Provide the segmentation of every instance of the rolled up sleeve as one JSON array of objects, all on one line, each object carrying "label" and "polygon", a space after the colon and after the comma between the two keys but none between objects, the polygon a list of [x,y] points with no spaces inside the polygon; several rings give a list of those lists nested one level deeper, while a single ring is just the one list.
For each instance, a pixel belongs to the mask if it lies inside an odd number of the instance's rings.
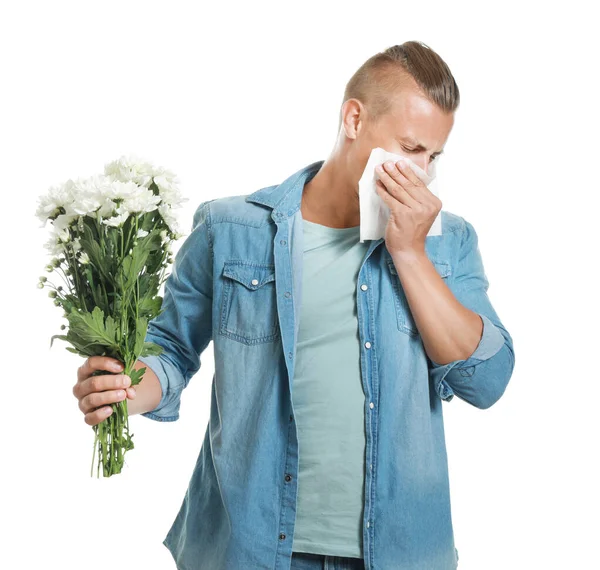
[{"label": "rolled up sleeve", "polygon": [[160,355],[141,356],[138,360],[150,367],[159,379],[163,395],[156,408],[140,415],[158,421],[176,421],[179,417],[181,394],[200,367],[200,356],[212,338],[212,269],[213,257],[209,202],[202,202],[194,214],[191,234],[187,237],[175,256],[172,271],[165,281],[164,297],[160,314],[149,322],[145,341],[159,344],[164,349]]},{"label": "rolled up sleeve", "polygon": [[482,336],[473,353],[467,358],[440,365],[428,357],[429,369],[437,393],[443,400],[450,401],[455,394],[476,407],[485,409],[497,402],[506,389],[514,368],[515,360],[512,337],[503,325],[491,303],[487,293],[489,286],[478,244],[478,237],[472,224],[463,219],[464,225],[458,259],[448,285],[459,302],[479,315],[483,324]]}]

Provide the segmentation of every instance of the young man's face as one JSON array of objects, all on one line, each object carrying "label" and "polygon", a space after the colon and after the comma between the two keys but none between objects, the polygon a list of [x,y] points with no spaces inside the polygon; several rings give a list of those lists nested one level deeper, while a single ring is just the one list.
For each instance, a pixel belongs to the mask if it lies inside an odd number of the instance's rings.
[{"label": "young man's face", "polygon": [[406,89],[393,98],[390,112],[374,123],[361,119],[349,152],[356,180],[360,178],[373,148],[380,147],[388,151],[409,158],[427,173],[429,164],[442,152],[454,122],[454,113],[446,113],[415,90]]}]

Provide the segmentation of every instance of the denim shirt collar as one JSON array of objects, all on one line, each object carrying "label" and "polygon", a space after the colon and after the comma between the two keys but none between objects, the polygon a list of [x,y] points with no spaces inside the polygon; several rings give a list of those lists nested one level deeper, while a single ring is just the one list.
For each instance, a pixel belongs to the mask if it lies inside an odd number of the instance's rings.
[{"label": "denim shirt collar", "polygon": [[294,173],[278,185],[263,188],[247,196],[246,201],[265,205],[273,209],[272,217],[278,221],[291,216],[300,208],[302,195],[304,186],[316,175],[324,163],[324,160],[319,160],[304,167]]}]

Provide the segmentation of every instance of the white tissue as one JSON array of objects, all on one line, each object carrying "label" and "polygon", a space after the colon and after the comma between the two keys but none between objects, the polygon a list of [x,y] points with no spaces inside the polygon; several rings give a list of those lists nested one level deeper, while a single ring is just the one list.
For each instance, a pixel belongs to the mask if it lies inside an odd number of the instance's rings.
[{"label": "white tissue", "polygon": [[[419,178],[435,196],[439,198],[439,191],[436,178],[436,167],[438,155],[431,162],[428,168],[429,174],[422,169],[407,157],[389,152],[382,148],[377,147],[372,150],[362,175],[359,181],[360,236],[360,243],[367,239],[374,240],[383,238],[390,213],[389,208],[377,193],[376,182],[379,177],[375,170],[376,166],[388,160],[397,161],[401,158],[405,160]],[[442,235],[441,216],[441,210],[436,217],[427,235]]]}]

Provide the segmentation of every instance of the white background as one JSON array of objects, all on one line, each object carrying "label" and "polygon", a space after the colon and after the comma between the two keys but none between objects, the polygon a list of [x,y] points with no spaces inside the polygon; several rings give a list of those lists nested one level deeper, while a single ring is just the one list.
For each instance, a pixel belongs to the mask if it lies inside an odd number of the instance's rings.
[{"label": "white background", "polygon": [[480,410],[457,398],[444,406],[455,535],[462,570],[599,569],[598,400],[600,393],[597,281],[598,133],[598,35],[589,11],[594,3],[505,2],[492,4],[449,2],[228,2],[218,6],[188,2],[11,2],[0,9],[1,136],[5,237],[2,288],[3,373],[0,453],[2,538],[0,567],[8,569],[175,569],[171,555],[161,543],[180,507],[206,430],[213,365],[212,342],[202,357],[202,367],[184,393],[179,422],[159,423],[138,415],[129,419],[135,443],[121,475],[106,479],[90,477],[94,437],[71,392],[82,358],[67,351],[59,339],[50,350],[50,336],[61,333],[62,313],[36,284],[49,258],[43,247],[48,235],[34,216],[38,196],[67,179],[102,172],[103,164],[131,151],[176,172],[188,201],[178,218],[188,234],[194,210],[202,200],[251,192],[279,182],[309,163],[326,158],[333,147],[344,86],[352,74],[372,54],[408,40],[421,40],[441,55],[455,75],[462,101],[438,171],[443,208],[471,220],[478,233],[493,305],[514,339],[516,366],[505,395],[490,409]]}]

